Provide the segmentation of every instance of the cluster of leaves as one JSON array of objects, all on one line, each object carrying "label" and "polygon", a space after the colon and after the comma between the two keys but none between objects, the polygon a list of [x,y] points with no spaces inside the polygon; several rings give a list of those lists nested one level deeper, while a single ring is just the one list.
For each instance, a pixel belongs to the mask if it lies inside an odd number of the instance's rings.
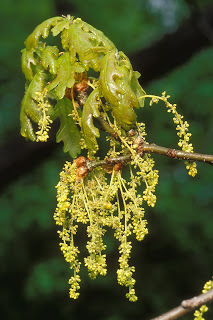
[{"label": "cluster of leaves", "polygon": [[[25,96],[22,101],[20,118],[21,122],[21,134],[25,137],[35,141],[36,137],[32,122],[39,124],[46,115],[38,106],[38,92],[46,99],[45,105],[49,106],[46,111],[52,120],[59,117],[61,125],[56,137],[57,142],[64,141],[64,151],[69,152],[72,157],[76,157],[81,149],[80,143],[83,138],[88,149],[94,150],[98,148],[96,139],[100,134],[98,129],[93,125],[93,117],[97,118],[101,116],[104,104],[107,109],[112,111],[113,116],[119,126],[126,130],[130,129],[136,121],[136,117],[133,107],[137,108],[143,106],[144,100],[139,98],[145,94],[138,81],[140,74],[133,71],[130,61],[124,53],[118,51],[114,45],[103,33],[84,22],[80,18],[66,17],[55,17],[47,20],[38,26],[25,41],[26,48],[22,50],[22,69],[27,80]],[[61,40],[61,47],[49,45],[41,40],[49,36],[50,30],[54,38],[60,34]],[[89,77],[91,71],[99,73],[99,78]],[[42,132],[38,131],[41,137],[36,139],[44,141],[47,137],[42,137]]]}]

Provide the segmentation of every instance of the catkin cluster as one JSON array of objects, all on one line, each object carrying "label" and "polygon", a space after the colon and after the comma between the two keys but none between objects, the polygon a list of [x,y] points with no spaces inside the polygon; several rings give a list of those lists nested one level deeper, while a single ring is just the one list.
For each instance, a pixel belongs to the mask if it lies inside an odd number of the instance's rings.
[{"label": "catkin cluster", "polygon": [[[144,200],[149,206],[154,206],[156,199],[154,193],[158,178],[158,172],[152,168],[154,163],[149,155],[140,160],[136,158],[126,168],[129,172],[130,177],[129,181],[122,177],[122,165],[118,166],[115,165],[111,173],[108,173],[100,167],[95,169],[85,177],[80,174],[78,163],[81,157],[72,163],[67,162],[60,174],[60,180],[57,186],[57,207],[54,216],[57,225],[62,226],[59,235],[61,240],[60,246],[66,261],[70,264],[73,274],[69,281],[71,286],[70,291],[70,297],[75,299],[79,296],[80,282],[80,250],[75,244],[75,240],[79,223],[86,224],[88,240],[86,246],[88,252],[88,256],[84,257],[84,265],[87,267],[89,275],[94,280],[98,274],[106,276],[107,270],[107,264],[105,251],[106,247],[104,243],[104,235],[109,228],[114,229],[114,235],[118,242],[119,257],[118,262],[117,279],[119,284],[128,288],[126,296],[130,301],[137,301],[134,288],[135,282],[133,275],[135,268],[129,264],[132,245],[132,234],[140,242],[147,233],[147,222],[144,218]],[[141,187],[142,180],[145,184],[145,189],[142,194],[138,192],[138,187]]]},{"label": "catkin cluster", "polygon": [[[165,103],[167,110],[168,113],[172,113],[173,115],[173,121],[176,126],[177,136],[178,134],[179,140],[178,145],[183,151],[188,152],[193,152],[193,148],[192,143],[189,143],[190,138],[192,133],[188,132],[189,125],[188,122],[183,120],[183,116],[177,112],[176,104],[172,104],[167,100],[171,97],[168,94],[167,96],[165,91],[164,90],[161,97],[152,95],[148,95],[145,97],[151,97],[150,104],[151,107],[153,103],[158,103],[160,99],[161,100]],[[185,163],[188,174],[193,177],[197,174],[197,167],[195,162],[191,162],[187,161]]]}]

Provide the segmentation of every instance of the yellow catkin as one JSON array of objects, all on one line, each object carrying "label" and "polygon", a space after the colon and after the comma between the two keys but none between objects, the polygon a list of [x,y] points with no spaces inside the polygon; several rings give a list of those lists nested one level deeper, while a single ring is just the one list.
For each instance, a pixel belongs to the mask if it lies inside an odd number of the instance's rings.
[{"label": "yellow catkin", "polygon": [[46,97],[47,93],[47,90],[42,91],[44,92],[38,92],[36,93],[36,97],[35,99],[37,103],[37,108],[40,112],[41,110],[41,116],[38,123],[38,129],[39,129],[36,133],[36,141],[46,142],[49,137],[49,133],[50,125],[53,121],[51,120],[49,114],[48,116],[48,112],[51,107]]},{"label": "yellow catkin", "polygon": [[[193,147],[191,143],[189,143],[190,138],[191,134],[188,130],[189,126],[188,122],[183,120],[183,116],[177,112],[176,104],[172,104],[167,100],[171,97],[168,94],[167,96],[165,91],[164,91],[161,96],[150,95],[146,95],[142,98],[146,97],[151,99],[149,103],[151,107],[154,103],[158,103],[159,101],[160,100],[164,102],[168,113],[172,113],[173,115],[173,121],[176,126],[176,128],[177,134],[179,138],[178,145],[184,152],[193,152]],[[194,177],[197,173],[196,163],[194,162],[190,162],[186,161],[185,163],[187,171],[190,176]]]},{"label": "yellow catkin", "polygon": [[[138,162],[129,166],[130,180],[128,183],[122,176],[122,171],[117,171],[113,170],[110,174],[106,173],[102,168],[98,168],[89,173],[85,179],[76,179],[76,161],[72,164],[68,161],[60,174],[60,180],[57,185],[57,207],[54,216],[57,225],[61,226],[63,229],[58,231],[61,241],[60,246],[66,261],[70,264],[73,274],[69,281],[70,285],[70,297],[75,299],[79,296],[80,282],[80,267],[81,263],[78,258],[81,250],[74,244],[74,239],[77,235],[78,226],[81,222],[86,225],[88,240],[86,246],[88,254],[84,259],[84,264],[88,270],[89,276],[94,280],[98,275],[106,275],[107,269],[104,239],[104,235],[108,228],[113,228],[115,237],[119,243],[119,267],[117,271],[117,279],[119,284],[128,288],[126,296],[130,301],[137,301],[137,297],[134,290],[135,280],[132,275],[135,271],[134,266],[130,266],[129,262],[131,255],[132,242],[129,237],[133,234],[138,241],[141,241],[148,232],[147,227],[147,222],[144,218],[143,200],[154,206],[155,198],[153,201],[154,189],[156,183],[152,168],[153,166],[153,161],[149,156],[147,159],[137,167]],[[150,188],[146,195],[142,195],[137,192],[137,188],[141,186],[141,170],[144,171],[143,176],[146,178],[145,189]],[[111,175],[110,181],[106,178]]]}]

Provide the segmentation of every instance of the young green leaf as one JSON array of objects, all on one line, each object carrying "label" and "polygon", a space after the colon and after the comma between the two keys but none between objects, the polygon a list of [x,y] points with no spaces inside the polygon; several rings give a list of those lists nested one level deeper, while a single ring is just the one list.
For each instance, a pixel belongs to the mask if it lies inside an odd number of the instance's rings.
[{"label": "young green leaf", "polygon": [[62,45],[65,50],[69,50],[72,55],[73,62],[75,61],[77,54],[80,61],[87,71],[90,67],[91,68],[96,71],[100,71],[100,62],[103,57],[107,52],[112,50],[116,50],[114,44],[100,31],[96,29],[90,25],[84,22],[80,19],[75,19],[67,31],[65,28],[62,32],[61,37]]},{"label": "young green leaf", "polygon": [[74,85],[75,81],[75,73],[80,73],[84,72],[84,69],[78,62],[71,64],[69,51],[64,53],[58,59],[58,66],[57,75],[55,79],[50,83],[48,87],[48,91],[55,89],[56,96],[60,99],[64,98],[66,88],[70,88]]},{"label": "young green leaf", "polygon": [[33,78],[26,90],[24,97],[21,104],[21,111],[20,115],[21,127],[21,135],[33,141],[36,139],[34,134],[33,131],[32,123],[31,123],[30,119],[35,122],[38,123],[40,118],[41,118],[41,111],[38,110],[37,105],[36,99],[36,95],[38,92],[42,92],[44,88],[46,83],[45,78],[45,74],[42,72],[38,72]]},{"label": "young green leaf", "polygon": [[56,74],[57,72],[58,67],[58,63],[57,59],[59,54],[59,51],[57,47],[55,46],[48,46],[42,47],[44,46],[39,46],[39,47],[37,50],[38,55],[40,56],[41,63],[44,68],[52,74]]},{"label": "young green leaf", "polygon": [[[131,87],[137,98],[139,103],[139,107],[144,107],[144,101],[145,99],[143,97],[146,93],[143,89],[138,81],[139,76],[140,78],[140,73],[136,71],[133,71],[133,75],[131,81]],[[136,108],[138,107],[136,106],[135,106]]]},{"label": "young green leaf", "polygon": [[99,106],[100,108],[100,97],[98,88],[97,88],[93,90],[93,91],[87,99],[84,105],[82,115],[82,129],[84,134],[84,138],[88,149],[95,150],[99,149],[98,148],[96,139],[100,136],[99,130],[94,126],[93,121],[93,117],[99,117],[100,115]]},{"label": "young green leaf", "polygon": [[132,67],[128,58],[121,52],[108,52],[102,60],[101,65],[101,69],[99,81],[99,88],[101,93],[104,97],[110,104],[112,107],[112,113],[116,120],[116,123],[124,129],[129,130],[136,121],[136,116],[134,112],[133,107],[138,107],[139,103],[137,97],[135,93],[132,89],[131,84],[133,72]]},{"label": "young green leaf", "polygon": [[58,35],[60,33],[65,29],[69,29],[70,26],[73,22],[73,17],[72,17],[68,15],[67,17],[63,17],[63,20],[58,22],[51,30],[52,33],[54,37]]},{"label": "young green leaf", "polygon": [[118,106],[120,98],[120,95],[125,93],[125,90],[119,86],[118,85],[116,80],[121,79],[125,76],[124,75],[120,70],[116,68],[116,59],[115,55],[118,53],[113,51],[106,54],[104,58],[102,59],[101,64],[101,68],[99,80],[99,89],[101,93],[108,102],[113,106]]},{"label": "young green leaf", "polygon": [[21,111],[20,115],[21,131],[20,131],[22,136],[28,139],[29,138],[30,140],[35,141],[36,139],[36,137],[34,133],[32,124],[30,120],[27,116],[25,112],[23,111]]},{"label": "young green leaf", "polygon": [[64,149],[63,147],[64,152],[69,152],[70,156],[74,158],[76,158],[79,153],[80,153],[81,149],[80,145],[81,135],[76,124],[71,115],[71,114],[73,110],[73,106],[72,101],[67,98],[64,98],[60,100],[59,99],[55,107],[54,112],[55,110],[55,115],[59,117],[60,121],[60,127],[57,133],[56,138],[56,142],[58,143],[63,140],[64,145]]},{"label": "young green leaf", "polygon": [[24,74],[26,79],[30,81],[34,78],[33,77],[32,65],[36,65],[38,61],[37,60],[34,55],[35,49],[33,48],[30,50],[29,51],[25,48],[21,51],[22,53],[21,61],[22,63],[22,70]]},{"label": "young green leaf", "polygon": [[133,71],[132,66],[128,58],[123,52],[119,52],[116,58],[116,65],[117,69],[121,71],[123,75],[122,79],[117,79],[117,83],[124,91],[123,100],[125,100],[124,104],[125,103],[127,104],[131,107],[139,107],[139,103],[134,91],[133,90],[131,84],[132,79],[133,75]]},{"label": "young green leaf", "polygon": [[63,21],[64,18],[62,17],[54,17],[47,20],[46,20],[35,28],[35,29],[28,37],[25,42],[25,45],[28,51],[29,50],[37,47],[39,40],[40,37],[42,36],[44,39],[48,37],[50,28],[56,25],[58,22]]}]

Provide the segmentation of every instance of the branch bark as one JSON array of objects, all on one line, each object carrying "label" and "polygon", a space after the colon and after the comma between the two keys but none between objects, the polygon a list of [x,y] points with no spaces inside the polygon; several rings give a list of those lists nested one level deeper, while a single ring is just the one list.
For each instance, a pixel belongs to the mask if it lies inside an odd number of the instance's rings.
[{"label": "branch bark", "polygon": [[164,314],[150,320],[173,320],[177,319],[199,307],[202,305],[212,301],[213,299],[213,289],[211,289],[211,290],[198,296],[192,298],[187,300],[183,300],[179,306],[171,310]]},{"label": "branch bark", "polygon": [[[213,165],[213,155],[185,152],[180,150],[168,148],[156,145],[157,144],[150,144],[142,143],[138,148],[138,152],[141,156],[141,157],[146,153],[152,153],[161,155],[180,160],[195,161],[203,162],[206,163]],[[100,160],[96,161],[92,160],[87,160],[86,164],[89,171],[91,171],[95,168],[99,166],[105,166],[114,165],[117,163],[125,164],[131,161],[132,155],[128,154],[126,155],[114,158],[107,158],[104,160]]]},{"label": "branch bark", "polygon": [[143,148],[143,152],[148,153],[153,153],[170,157],[176,159],[182,160],[197,161],[207,163],[213,165],[213,155],[203,154],[197,153],[193,153],[185,152],[180,150],[163,147],[159,146],[155,144],[145,144],[141,147]]}]

